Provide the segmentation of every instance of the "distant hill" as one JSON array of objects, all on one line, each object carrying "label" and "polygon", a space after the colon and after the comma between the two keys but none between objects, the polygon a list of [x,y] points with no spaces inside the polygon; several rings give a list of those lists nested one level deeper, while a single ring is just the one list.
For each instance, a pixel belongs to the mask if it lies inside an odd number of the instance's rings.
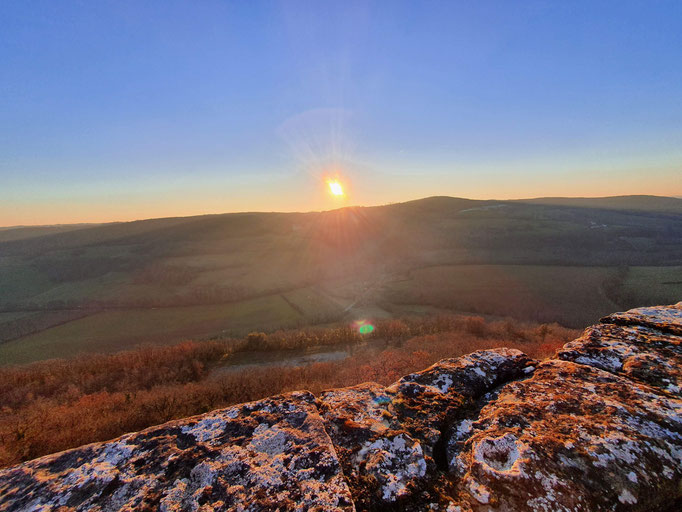
[{"label": "distant hill", "polygon": [[623,197],[502,201],[436,197],[376,207],[353,207],[323,212],[295,213],[241,213],[158,219],[80,227],[62,231],[34,231],[16,239],[0,239],[0,358],[17,361],[94,350],[114,350],[146,342],[167,342],[329,322],[449,310],[579,326],[587,324],[612,311],[648,303],[672,303],[682,299],[682,213],[678,210],[681,199],[644,196]]},{"label": "distant hill", "polygon": [[0,227],[0,242],[18,240],[51,234],[63,233],[66,232],[84,228],[97,226],[97,224],[73,224],[69,225],[39,226],[20,226]]},{"label": "distant hill", "polygon": [[595,198],[572,198],[552,197],[520,200],[518,202],[530,204],[539,204],[557,206],[564,206],[584,208],[593,208],[617,210],[671,213],[678,214],[682,214],[682,199],[674,197],[667,197],[644,195],[630,195],[628,196],[619,196]]}]

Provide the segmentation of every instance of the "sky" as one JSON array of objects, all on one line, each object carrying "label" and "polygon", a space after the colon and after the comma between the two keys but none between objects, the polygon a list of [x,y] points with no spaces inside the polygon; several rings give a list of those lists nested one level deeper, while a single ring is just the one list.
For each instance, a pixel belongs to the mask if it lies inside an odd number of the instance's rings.
[{"label": "sky", "polygon": [[[437,195],[487,199],[644,194],[682,196],[682,1],[423,1],[161,1],[7,1],[0,3],[0,226],[113,221],[237,211],[303,211],[327,209],[350,204],[373,205]],[[340,199],[329,194],[325,179],[338,178],[347,193]]]}]

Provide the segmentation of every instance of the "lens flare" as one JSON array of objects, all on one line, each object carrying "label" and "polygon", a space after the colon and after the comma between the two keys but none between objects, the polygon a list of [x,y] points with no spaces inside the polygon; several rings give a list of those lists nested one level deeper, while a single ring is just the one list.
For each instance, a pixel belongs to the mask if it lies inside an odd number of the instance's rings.
[{"label": "lens flare", "polygon": [[369,334],[373,332],[374,330],[374,326],[370,324],[365,324],[361,326],[360,326],[359,330],[360,334]]},{"label": "lens flare", "polygon": [[365,320],[358,320],[354,322],[355,326],[359,333],[364,335],[372,333],[375,329],[373,325],[369,323]]},{"label": "lens flare", "polygon": [[341,184],[338,180],[328,180],[327,182],[331,193],[332,195],[337,197],[341,197],[345,195],[344,192],[343,188]]}]

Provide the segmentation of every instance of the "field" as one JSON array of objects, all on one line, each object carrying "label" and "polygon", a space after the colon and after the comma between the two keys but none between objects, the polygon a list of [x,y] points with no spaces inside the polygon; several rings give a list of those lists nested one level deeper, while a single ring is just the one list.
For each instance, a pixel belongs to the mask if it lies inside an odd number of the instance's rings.
[{"label": "field", "polygon": [[19,319],[30,315],[30,313],[21,311],[23,312],[10,312],[0,313],[0,324],[1,324]]},{"label": "field", "polygon": [[308,213],[252,213],[161,219],[91,226],[4,229],[0,238],[0,365],[93,352],[117,351],[146,343],[171,343],[185,339],[210,339],[304,325],[348,323],[358,319],[453,311],[582,327],[607,313],[641,305],[678,302],[682,297],[682,199],[636,196],[583,200],[549,198],[531,201],[479,201],[440,197],[383,206]]},{"label": "field", "polygon": [[617,275],[617,269],[607,267],[579,267],[522,265],[463,265],[426,267],[409,272],[405,280],[389,283],[384,290],[384,297],[388,302],[408,304],[427,304],[462,311],[519,318],[540,322],[554,321],[575,327],[591,324],[601,317],[620,308],[604,292],[603,283]]},{"label": "field", "polygon": [[680,291],[682,287],[682,266],[673,266],[669,267],[630,267],[624,279],[621,289],[622,301],[629,304],[640,304],[646,300],[656,304],[662,304],[675,303],[682,300],[682,295]]},{"label": "field", "polygon": [[147,343],[168,344],[191,338],[204,338],[218,335],[231,336],[242,335],[252,330],[270,330],[283,327],[294,327],[304,323],[304,317],[280,295],[276,295],[229,304],[128,310],[105,311],[0,345],[0,356],[6,363],[19,364],[47,358],[68,357],[87,352],[111,352],[128,349],[137,345]]},{"label": "field", "polygon": [[339,320],[343,315],[343,305],[338,301],[333,299],[327,294],[313,287],[295,290],[282,294],[282,296],[293,309],[297,311],[306,322],[311,325],[324,323]]},{"label": "field", "polygon": [[[607,283],[619,282],[620,273],[616,267],[581,267],[517,265],[458,265],[419,268],[384,284],[351,311],[346,311],[354,290],[336,298],[313,287],[225,304],[102,311],[0,345],[0,359],[8,364],[19,364],[52,357],[69,357],[86,352],[110,352],[127,349],[143,343],[167,344],[189,339],[224,338],[243,335],[251,331],[268,331],[299,326],[332,323],[357,317],[381,318],[411,314],[423,315],[441,311],[468,312],[492,317],[511,317],[537,322],[555,322],[572,327],[588,326],[604,315],[623,308],[606,292]],[[675,295],[680,288],[681,267],[631,267],[616,291],[620,298],[634,304],[675,302]],[[20,313],[5,313],[0,318],[16,318]],[[331,291],[344,292],[333,287]],[[45,316],[50,313],[32,313]]]}]

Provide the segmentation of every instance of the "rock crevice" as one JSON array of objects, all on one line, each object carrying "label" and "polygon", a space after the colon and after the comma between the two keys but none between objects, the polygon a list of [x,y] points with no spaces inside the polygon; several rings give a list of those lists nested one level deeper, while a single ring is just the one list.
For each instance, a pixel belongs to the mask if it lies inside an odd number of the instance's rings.
[{"label": "rock crevice", "polygon": [[460,358],[443,360],[386,387],[373,383],[326,391],[317,396],[307,392],[295,392],[168,423],[103,443],[97,443],[41,458],[0,471],[0,511],[143,510],[184,511],[236,510],[241,511],[280,510],[350,511],[354,510],[533,511],[680,510],[682,503],[682,305],[641,308],[608,316],[557,352],[555,358],[538,363],[517,350],[500,349],[479,351]]}]

